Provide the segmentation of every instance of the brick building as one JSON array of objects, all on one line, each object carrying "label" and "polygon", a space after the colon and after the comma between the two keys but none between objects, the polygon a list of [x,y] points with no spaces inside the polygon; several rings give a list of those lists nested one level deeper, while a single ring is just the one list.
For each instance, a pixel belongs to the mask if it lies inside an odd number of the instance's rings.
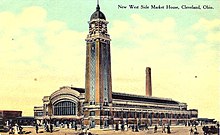
[{"label": "brick building", "polygon": [[167,124],[171,125],[188,124],[198,117],[198,111],[194,109],[190,110],[187,109],[187,104],[183,103],[167,98],[152,97],[151,70],[150,66],[146,68],[146,95],[138,95],[114,92],[112,92],[111,65],[110,36],[107,27],[108,23],[104,14],[100,10],[99,4],[97,4],[96,11],[91,15],[89,23],[89,32],[86,38],[86,60],[85,83],[85,89],[83,88],[71,87],[65,86],[56,91],[49,96],[43,97],[43,106],[39,106],[34,108],[35,119],[39,120],[39,122],[44,122],[49,121],[57,125],[64,123],[70,123],[73,127],[77,124],[91,127],[110,128],[110,125],[114,125],[119,123],[127,125],[132,124],[140,125],[145,124],[151,125],[156,124]]}]

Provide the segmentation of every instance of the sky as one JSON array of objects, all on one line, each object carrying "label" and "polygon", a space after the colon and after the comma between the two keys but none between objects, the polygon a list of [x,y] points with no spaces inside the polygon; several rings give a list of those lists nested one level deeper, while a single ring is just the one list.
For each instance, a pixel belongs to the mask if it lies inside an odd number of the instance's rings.
[{"label": "sky", "polygon": [[[220,77],[220,52],[219,48],[220,42],[220,0],[192,0],[187,1],[183,0],[151,1],[141,0],[137,1],[129,0],[118,1],[108,0],[100,0],[100,4],[101,10],[105,15],[108,22],[108,30],[111,40],[112,87],[114,92],[119,92],[142,95],[145,95],[145,67],[151,67],[152,75],[152,91],[154,97],[163,97],[186,103],[188,104],[188,109],[198,109],[200,118],[214,118],[220,121]],[[85,39],[88,33],[88,22],[92,14],[96,8],[96,0],[67,0],[63,1],[57,0],[30,0],[26,1],[0,0],[0,94],[0,110],[23,110],[23,116],[33,116],[33,106],[42,106],[42,100],[43,96],[48,96],[63,86],[85,87],[85,74],[86,44]],[[179,7],[179,9],[151,9],[151,5],[162,6],[170,5]],[[196,6],[200,5],[202,9],[182,9],[181,5]],[[139,9],[130,9],[129,5],[139,6]],[[149,9],[140,9],[141,5],[145,6],[149,6]],[[203,7],[212,7],[212,9],[203,9]],[[119,8],[119,6],[126,6],[127,8]]]}]

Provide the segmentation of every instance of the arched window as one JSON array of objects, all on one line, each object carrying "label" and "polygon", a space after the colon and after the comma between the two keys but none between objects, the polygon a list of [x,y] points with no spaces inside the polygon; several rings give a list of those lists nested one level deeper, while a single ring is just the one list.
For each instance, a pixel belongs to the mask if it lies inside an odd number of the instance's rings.
[{"label": "arched window", "polygon": [[61,101],[63,102],[59,102],[54,105],[54,115],[76,115],[76,104],[74,102],[68,101]]}]

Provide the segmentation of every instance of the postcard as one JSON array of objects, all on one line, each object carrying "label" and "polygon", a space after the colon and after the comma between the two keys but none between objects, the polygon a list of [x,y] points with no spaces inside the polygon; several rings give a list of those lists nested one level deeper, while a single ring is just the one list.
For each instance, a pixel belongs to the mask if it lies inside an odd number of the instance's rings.
[{"label": "postcard", "polygon": [[[108,125],[117,121],[116,117],[118,104],[131,105],[123,110],[132,111],[131,104],[139,104],[140,112],[146,111],[146,121],[140,121],[140,124],[147,123],[154,123],[153,117],[162,118],[155,123],[160,124],[166,122],[172,125],[182,121],[175,122],[171,118],[184,120],[192,116],[187,111],[195,114],[195,118],[210,119],[220,121],[219,83],[220,71],[219,65],[220,25],[220,2],[216,0],[209,1],[203,0],[186,1],[182,0],[177,1],[171,0],[165,1],[127,0],[121,1],[97,0],[67,0],[63,1],[35,0],[23,1],[1,0],[0,5],[0,99],[0,110],[21,111],[20,116],[36,117],[37,107],[41,108],[42,119],[50,118],[48,113],[52,113],[50,119],[59,118],[55,115],[71,115],[79,117],[85,117],[84,122],[88,125]],[[179,109],[160,113],[164,103],[166,108],[172,104],[176,104]],[[100,108],[109,110],[105,115],[111,116],[111,120],[105,120],[101,120],[101,114],[105,114]],[[123,119],[128,116],[132,117],[132,112],[124,115],[121,123],[132,123]],[[69,110],[59,112],[60,106],[70,106]],[[74,95],[77,100],[71,101],[70,95]],[[143,101],[149,108],[140,105]],[[77,110],[76,106],[81,106],[83,110]],[[98,121],[95,120],[96,115],[100,117]],[[98,106],[101,111],[94,111]],[[80,97],[81,93],[83,95],[81,103]],[[148,106],[153,106],[155,112]],[[140,117],[145,118],[144,112]],[[94,120],[89,117],[95,115]],[[90,110],[92,105],[97,106]],[[135,118],[140,115],[135,113]],[[64,97],[58,97],[64,93]],[[149,105],[152,101],[155,105]],[[166,121],[161,120],[166,117]],[[188,121],[183,123],[187,125]]]}]

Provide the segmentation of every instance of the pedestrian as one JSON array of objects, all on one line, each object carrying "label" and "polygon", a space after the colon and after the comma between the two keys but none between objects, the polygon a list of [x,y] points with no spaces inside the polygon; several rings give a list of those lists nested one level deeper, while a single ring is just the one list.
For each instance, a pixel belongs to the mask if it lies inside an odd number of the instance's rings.
[{"label": "pedestrian", "polygon": [[15,125],[17,132],[19,130],[17,122]]},{"label": "pedestrian", "polygon": [[85,128],[84,127],[83,132],[84,134],[87,135],[87,130],[89,129]]},{"label": "pedestrian", "polygon": [[135,132],[139,132],[138,129],[138,124],[136,124],[135,128]]},{"label": "pedestrian", "polygon": [[203,126],[202,131],[203,129],[204,135],[207,135],[209,130],[209,127],[207,126]]},{"label": "pedestrian", "polygon": [[22,125],[18,125],[19,133],[20,134],[24,133],[23,132],[22,130],[24,129],[20,126]]},{"label": "pedestrian", "polygon": [[167,133],[170,134],[171,133],[169,124],[167,127]]},{"label": "pedestrian", "polygon": [[197,132],[197,127],[195,125],[195,132]]},{"label": "pedestrian", "polygon": [[39,129],[38,124],[35,125],[36,132],[38,135],[38,131]]},{"label": "pedestrian", "polygon": [[49,129],[49,127],[47,123],[46,125],[46,132],[50,132]]},{"label": "pedestrian", "polygon": [[190,135],[191,135],[195,134],[193,133],[193,129],[192,128],[188,131],[190,131]]},{"label": "pedestrian", "polygon": [[119,124],[117,122],[116,125],[115,130],[118,131],[119,129]]},{"label": "pedestrian", "polygon": [[158,132],[157,131],[157,125],[155,125],[154,129],[154,133]]},{"label": "pedestrian", "polygon": [[162,128],[162,133],[166,133],[165,129],[165,125],[163,123]]},{"label": "pedestrian", "polygon": [[121,127],[121,131],[124,131],[124,124],[122,122]]},{"label": "pedestrian", "polygon": [[146,122],[145,129],[149,130],[147,123]]},{"label": "pedestrian", "polygon": [[50,131],[52,134],[53,130],[53,126],[54,125],[50,124]]},{"label": "pedestrian", "polygon": [[69,122],[67,122],[67,128],[69,128]]},{"label": "pedestrian", "polygon": [[19,130],[18,132],[18,127],[17,122],[14,127],[14,134],[18,134]]},{"label": "pedestrian", "polygon": [[14,129],[11,123],[9,126],[9,134],[14,134]]},{"label": "pedestrian", "polygon": [[75,124],[75,131],[77,131],[77,124]]},{"label": "pedestrian", "polygon": [[132,128],[132,132],[134,132],[134,129],[135,127],[133,123]]}]

